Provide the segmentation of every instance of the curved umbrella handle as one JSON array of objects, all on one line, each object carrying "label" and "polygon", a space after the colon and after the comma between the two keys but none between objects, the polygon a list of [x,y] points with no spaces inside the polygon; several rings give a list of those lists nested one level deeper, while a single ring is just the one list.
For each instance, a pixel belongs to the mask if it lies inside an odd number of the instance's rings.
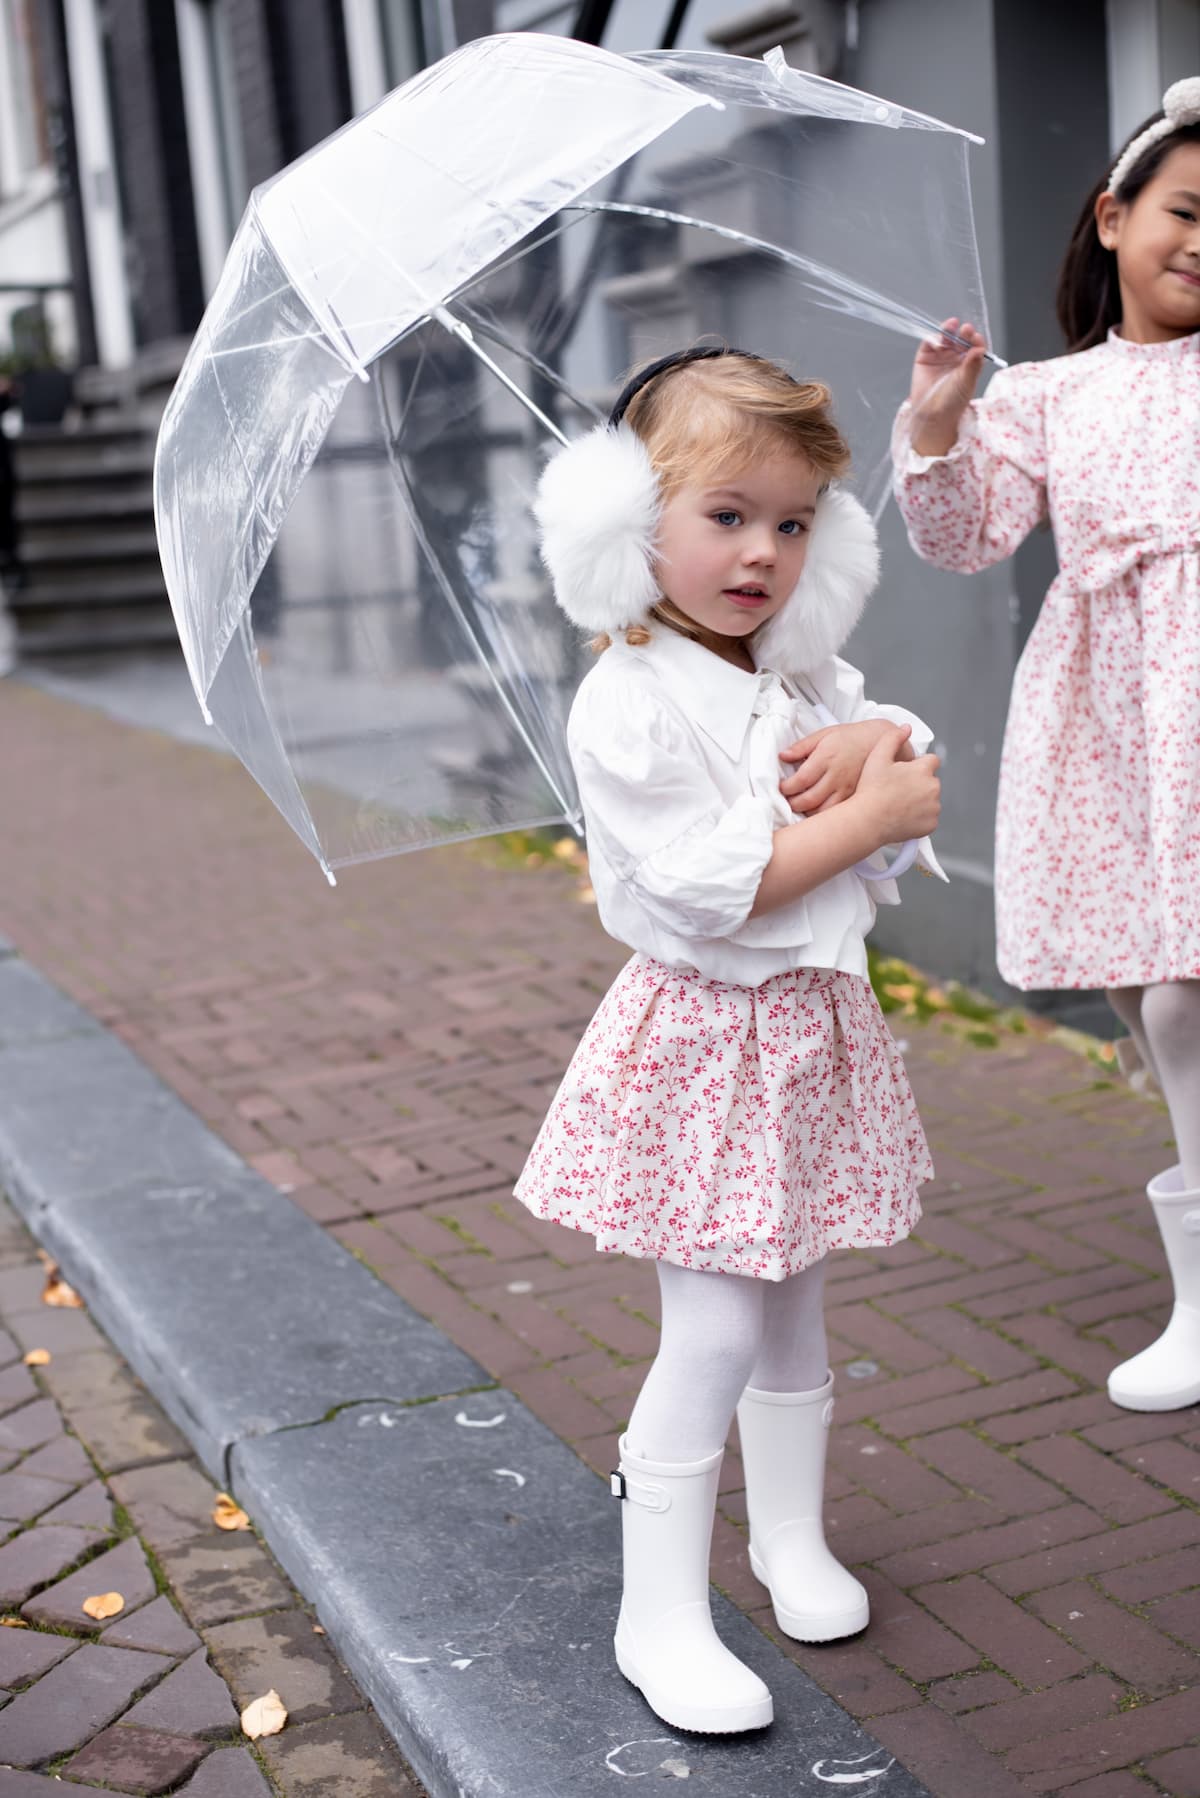
[{"label": "curved umbrella handle", "polygon": [[868,861],[862,861],[854,865],[854,870],[863,880],[874,881],[899,878],[913,866],[919,851],[919,840],[910,839],[901,845],[898,852],[889,865],[881,869],[873,867]]}]

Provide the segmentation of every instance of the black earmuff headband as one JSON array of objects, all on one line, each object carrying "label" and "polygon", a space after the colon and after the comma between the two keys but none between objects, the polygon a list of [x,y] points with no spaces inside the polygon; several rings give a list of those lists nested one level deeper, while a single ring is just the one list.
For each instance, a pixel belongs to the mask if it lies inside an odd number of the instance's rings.
[{"label": "black earmuff headband", "polygon": [[727,346],[697,346],[667,354],[648,364],[632,376],[621,392],[611,411],[608,422],[611,429],[619,425],[634,397],[645,387],[669,370],[696,362],[731,355],[736,355],[750,361],[765,361],[763,357]]}]

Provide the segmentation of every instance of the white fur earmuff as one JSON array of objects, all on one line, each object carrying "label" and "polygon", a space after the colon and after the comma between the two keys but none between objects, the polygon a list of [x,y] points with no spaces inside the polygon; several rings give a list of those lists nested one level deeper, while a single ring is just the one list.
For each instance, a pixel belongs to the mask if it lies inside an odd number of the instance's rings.
[{"label": "white fur earmuff", "polygon": [[[633,625],[646,623],[650,607],[662,596],[654,571],[654,545],[661,509],[660,485],[644,444],[628,426],[600,426],[559,451],[549,460],[539,483],[534,510],[539,529],[542,558],[550,574],[558,605],[577,626],[590,633],[614,635]],[[855,626],[878,579],[879,553],[875,527],[863,506],[846,491],[832,486],[819,498],[802,574],[790,598],[754,639],[758,665],[791,675],[805,672],[838,651]]]}]

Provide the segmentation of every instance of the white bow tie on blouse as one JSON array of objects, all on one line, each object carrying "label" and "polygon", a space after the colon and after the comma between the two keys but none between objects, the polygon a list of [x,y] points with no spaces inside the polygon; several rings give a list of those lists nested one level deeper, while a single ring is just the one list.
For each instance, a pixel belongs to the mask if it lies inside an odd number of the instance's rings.
[{"label": "white bow tie on blouse", "polygon": [[780,676],[773,674],[760,675],[759,691],[752,706],[749,742],[749,775],[755,792],[770,799],[779,823],[791,825],[795,818],[788,801],[780,791],[780,781],[784,776],[780,758],[783,751],[805,733],[797,727],[797,698],[785,688]]}]

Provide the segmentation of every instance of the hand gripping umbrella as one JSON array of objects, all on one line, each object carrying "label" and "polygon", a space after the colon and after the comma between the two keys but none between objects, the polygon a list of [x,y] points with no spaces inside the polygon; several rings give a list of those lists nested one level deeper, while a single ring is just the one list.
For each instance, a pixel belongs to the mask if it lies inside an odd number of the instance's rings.
[{"label": "hand gripping umbrella", "polygon": [[155,513],[167,587],[198,702],[325,870],[423,845],[580,818],[565,742],[565,714],[581,669],[581,647],[554,605],[538,556],[530,505],[546,451],[603,418],[624,367],[712,332],[830,382],[855,458],[860,498],[883,505],[888,426],[907,385],[911,346],[951,313],[986,324],[967,173],[968,134],[874,96],[788,69],[778,51],[761,61],[676,51],[620,56],[569,39],[520,33],[475,41],[419,75],[254,192],[163,419],[155,462]]}]

